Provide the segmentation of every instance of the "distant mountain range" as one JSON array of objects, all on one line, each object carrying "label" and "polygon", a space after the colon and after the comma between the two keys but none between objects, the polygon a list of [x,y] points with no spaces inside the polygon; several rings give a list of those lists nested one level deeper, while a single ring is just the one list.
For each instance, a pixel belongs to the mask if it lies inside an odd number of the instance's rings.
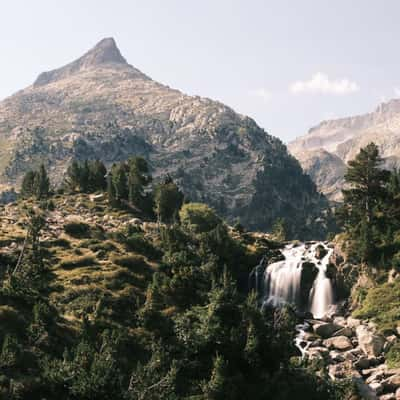
[{"label": "distant mountain range", "polygon": [[400,158],[400,99],[395,99],[388,102],[380,104],[375,111],[367,114],[352,117],[326,121],[313,128],[305,135],[289,143],[288,147],[290,151],[301,163],[305,172],[309,174],[317,185],[318,189],[328,196],[332,200],[340,200],[344,174],[347,162],[355,157],[359,150],[371,142],[375,142],[379,147],[387,167],[392,168],[398,165]]},{"label": "distant mountain range", "polygon": [[49,169],[53,182],[60,183],[71,160],[99,158],[109,165],[133,155],[142,155],[149,160],[156,178],[168,173],[179,182],[189,199],[208,203],[231,222],[239,219],[246,226],[253,229],[268,230],[278,218],[285,218],[290,225],[290,232],[306,237],[322,231],[320,213],[326,206],[326,199],[319,194],[310,178],[302,172],[300,165],[288,152],[280,140],[269,135],[251,119],[238,114],[224,104],[205,98],[187,95],[156,82],[126,62],[112,38],[106,38],[77,60],[61,68],[40,74],[33,85],[0,102],[0,184],[3,189],[18,184],[26,171],[44,162]]}]

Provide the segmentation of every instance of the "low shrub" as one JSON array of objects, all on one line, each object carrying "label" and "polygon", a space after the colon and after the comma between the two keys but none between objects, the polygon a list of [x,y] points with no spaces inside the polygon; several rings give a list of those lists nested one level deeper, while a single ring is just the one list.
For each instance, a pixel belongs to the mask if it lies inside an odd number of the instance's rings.
[{"label": "low shrub", "polygon": [[45,243],[46,247],[59,247],[67,249],[71,248],[71,244],[70,241],[64,238],[55,238],[57,239],[50,240]]},{"label": "low shrub", "polygon": [[108,241],[103,241],[105,242],[100,242],[94,243],[88,246],[89,249],[94,252],[102,251],[109,252],[113,251],[117,249],[115,245],[112,242]]},{"label": "low shrub", "polygon": [[4,328],[9,331],[10,329],[18,333],[22,328],[24,326],[25,322],[23,318],[16,309],[10,306],[6,305],[2,305],[0,308],[0,331]]},{"label": "low shrub", "polygon": [[73,221],[66,223],[64,226],[64,231],[69,235],[76,238],[85,238],[90,236],[90,226],[86,223],[79,221]]},{"label": "low shrub", "polygon": [[113,262],[118,265],[131,270],[143,269],[143,267],[147,267],[147,265],[145,261],[141,256],[130,255],[128,256],[122,256],[113,258]]},{"label": "low shrub", "polygon": [[113,275],[113,276],[108,279],[105,285],[108,290],[119,290],[127,286],[129,286],[136,283],[136,279],[130,271],[124,270],[120,270],[116,271]]},{"label": "low shrub", "polygon": [[67,269],[71,269],[89,266],[96,265],[97,261],[94,256],[90,256],[86,255],[88,256],[76,257],[69,257],[63,260],[59,263],[60,268]]},{"label": "low shrub", "polygon": [[361,305],[353,314],[356,318],[370,319],[378,325],[378,329],[383,332],[386,331],[394,331],[396,328],[400,319],[400,281],[397,280],[391,283],[385,283],[373,288],[369,289]]},{"label": "low shrub", "polygon": [[191,232],[198,233],[203,233],[208,232],[216,228],[221,222],[221,220],[215,213],[211,208],[204,204],[200,203],[186,203],[181,209],[179,213],[180,220],[183,227],[187,230]]},{"label": "low shrub", "polygon": [[400,343],[396,343],[391,346],[389,350],[385,356],[386,362],[389,368],[399,368],[400,366]]},{"label": "low shrub", "polygon": [[160,258],[161,254],[160,251],[153,246],[152,243],[145,239],[143,235],[139,233],[136,233],[131,235],[125,239],[125,245],[128,250],[140,253],[152,259]]}]

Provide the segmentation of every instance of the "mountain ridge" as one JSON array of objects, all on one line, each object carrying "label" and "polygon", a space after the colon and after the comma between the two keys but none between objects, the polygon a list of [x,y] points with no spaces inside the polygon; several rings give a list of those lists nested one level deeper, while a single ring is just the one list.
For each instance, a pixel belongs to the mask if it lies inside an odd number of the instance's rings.
[{"label": "mountain ridge", "polygon": [[[344,170],[347,163],[355,157],[359,150],[370,142],[374,142],[378,145],[386,167],[392,168],[400,162],[400,99],[393,99],[387,102],[379,104],[374,111],[354,116],[324,121],[309,130],[307,134],[301,136],[288,144],[288,149],[301,163],[305,171],[310,174],[320,191],[326,194],[331,200],[341,200],[341,192],[344,180]],[[317,175],[317,164],[322,165],[325,170],[331,170],[329,176],[330,182]],[[321,151],[328,152],[331,157],[316,157],[316,153]],[[310,159],[314,157],[314,164],[310,163]],[[334,175],[336,180],[332,181]],[[339,158],[342,163],[338,162]]]}]

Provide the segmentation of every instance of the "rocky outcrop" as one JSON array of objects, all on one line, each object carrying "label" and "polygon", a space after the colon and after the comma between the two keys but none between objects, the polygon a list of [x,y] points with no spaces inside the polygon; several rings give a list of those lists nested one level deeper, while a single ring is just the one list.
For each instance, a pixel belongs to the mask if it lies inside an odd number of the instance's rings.
[{"label": "rocky outcrop", "polygon": [[242,224],[253,230],[268,230],[278,218],[284,218],[290,224],[288,233],[306,238],[323,236],[326,228],[321,211],[327,204],[309,177],[304,174],[297,160],[287,152],[286,146],[279,140],[269,135],[251,119],[236,112],[220,102],[196,96],[189,96],[156,82],[134,67],[128,64],[112,38],[103,40],[83,56],[64,67],[41,74],[33,85],[0,102],[0,186],[18,185],[24,172],[42,162],[48,167],[53,182],[60,183],[71,159],[100,158],[108,165],[135,155],[141,155],[150,161],[153,174],[156,179],[167,173],[180,184],[188,199],[207,203],[232,222],[240,218]]},{"label": "rocky outcrop", "polygon": [[347,336],[335,336],[330,338],[323,341],[323,345],[329,349],[335,349],[340,351],[344,351],[349,350],[353,348],[352,342],[350,340]]},{"label": "rocky outcrop", "polygon": [[304,330],[300,330],[305,356],[311,359],[317,359],[325,365],[326,371],[332,380],[352,379],[355,384],[362,399],[366,400],[371,399],[375,400],[400,399],[400,369],[389,368],[385,361],[385,355],[390,346],[400,341],[400,337],[393,335],[386,337],[379,333],[373,324],[351,317],[337,316],[328,320],[323,321],[309,319],[302,326]]}]

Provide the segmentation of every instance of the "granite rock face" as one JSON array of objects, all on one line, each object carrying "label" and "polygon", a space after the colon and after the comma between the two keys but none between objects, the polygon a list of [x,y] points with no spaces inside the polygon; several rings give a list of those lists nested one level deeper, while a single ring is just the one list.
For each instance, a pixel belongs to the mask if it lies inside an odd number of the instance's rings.
[{"label": "granite rock face", "polygon": [[208,203],[231,222],[240,217],[241,223],[251,229],[268,230],[277,218],[282,217],[291,222],[294,231],[304,237],[310,236],[317,237],[324,229],[321,222],[321,211],[326,205],[326,200],[316,190],[314,183],[305,175],[296,159],[288,153],[281,141],[269,135],[251,119],[237,113],[222,103],[197,96],[189,96],[156,82],[134,67],[128,64],[111,38],[106,38],[77,60],[61,68],[40,74],[33,85],[0,102],[0,190],[19,184],[23,173],[42,162],[47,165],[53,182],[60,183],[71,159],[99,158],[109,165],[133,155],[142,155],[149,160],[156,178],[168,173],[179,182],[189,199]]}]

